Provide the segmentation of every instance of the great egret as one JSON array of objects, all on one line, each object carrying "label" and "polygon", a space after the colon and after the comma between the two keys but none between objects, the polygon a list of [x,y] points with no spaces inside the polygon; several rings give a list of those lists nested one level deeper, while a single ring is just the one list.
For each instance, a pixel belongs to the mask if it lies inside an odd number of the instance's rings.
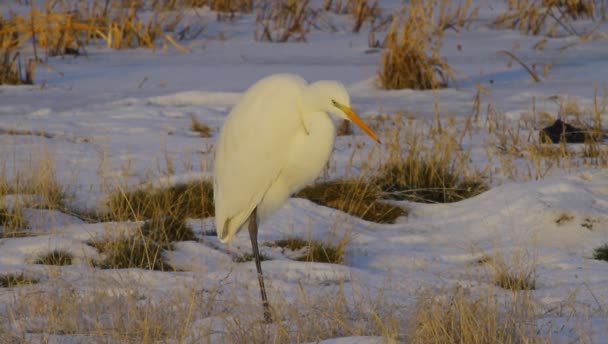
[{"label": "great egret", "polygon": [[222,243],[230,242],[241,229],[248,226],[258,277],[266,322],[271,322],[270,310],[264,285],[257,239],[258,223],[283,205],[287,198],[314,180],[319,174],[329,158],[335,137],[335,126],[329,113],[353,122],[380,144],[379,138],[350,107],[350,98],[343,84],[336,81],[320,81],[310,84],[295,74],[278,74],[263,78],[249,88],[227,116],[216,147],[214,182],[215,219],[217,234]]}]

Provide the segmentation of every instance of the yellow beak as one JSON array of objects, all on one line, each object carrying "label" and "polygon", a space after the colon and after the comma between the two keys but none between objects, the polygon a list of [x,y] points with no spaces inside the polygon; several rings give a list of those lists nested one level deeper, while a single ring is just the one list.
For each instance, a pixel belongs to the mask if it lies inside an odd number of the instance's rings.
[{"label": "yellow beak", "polygon": [[381,142],[378,136],[350,107],[346,106],[334,101],[334,105],[344,112],[350,120],[360,127],[362,130],[378,143],[381,144]]}]

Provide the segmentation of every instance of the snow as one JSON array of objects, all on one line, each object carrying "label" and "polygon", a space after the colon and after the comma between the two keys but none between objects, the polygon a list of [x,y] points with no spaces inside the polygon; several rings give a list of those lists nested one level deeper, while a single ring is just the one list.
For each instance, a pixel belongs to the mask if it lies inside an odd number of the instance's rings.
[{"label": "snow", "polygon": [[[379,90],[374,82],[382,51],[368,50],[365,28],[358,35],[341,26],[336,34],[315,29],[306,43],[269,44],[252,40],[252,16],[239,17],[234,23],[216,23],[213,14],[203,10],[209,24],[207,36],[193,42],[192,52],[184,54],[172,49],[151,52],[141,49],[113,51],[99,47],[87,47],[87,56],[49,58],[49,63],[64,75],[40,68],[33,86],[0,86],[0,168],[10,175],[28,167],[27,162],[40,157],[52,159],[59,181],[73,196],[68,205],[78,211],[104,208],[104,198],[118,185],[155,187],[212,176],[214,145],[226,114],[254,81],[269,74],[287,72],[300,74],[308,80],[337,79],[347,84],[355,109],[374,124],[377,113],[394,118],[396,112],[414,114],[412,121],[423,127],[432,121],[437,103],[441,113],[455,118],[457,132],[471,112],[477,83],[487,87],[488,93],[482,96],[482,112],[489,103],[501,113],[500,119],[514,127],[533,110],[558,114],[559,99],[574,98],[584,108],[593,107],[596,86],[601,92],[608,78],[608,45],[600,35],[562,50],[565,45],[578,41],[575,37],[548,38],[544,51],[532,49],[542,37],[488,28],[488,22],[498,13],[496,8],[482,7],[479,18],[469,30],[446,31],[442,51],[458,75],[457,86],[437,91]],[[261,252],[272,259],[262,263],[269,297],[286,303],[299,301],[300,295],[324,295],[340,288],[353,300],[361,290],[370,294],[369,303],[379,295],[410,310],[420,290],[460,285],[476,290],[492,284],[487,269],[474,263],[482,257],[502,257],[508,263],[521,254],[536,265],[536,290],[531,292],[539,306],[536,325],[556,342],[588,341],[600,343],[608,337],[608,263],[591,259],[593,250],[608,242],[608,169],[581,164],[565,168],[551,167],[543,178],[509,178],[507,173],[494,173],[490,190],[472,198],[451,204],[396,203],[408,207],[411,213],[389,225],[368,222],[302,199],[292,198],[260,228]],[[218,343],[240,315],[261,311],[254,262],[236,263],[233,258],[250,252],[249,235],[241,232],[229,246],[206,233],[213,228],[212,219],[189,219],[199,240],[176,243],[165,255],[178,272],[147,271],[138,269],[98,270],[87,265],[100,254],[86,242],[137,230],[141,222],[88,223],[61,210],[23,209],[35,237],[0,239],[0,272],[29,272],[42,281],[35,288],[53,288],[56,276],[78,294],[100,290],[117,296],[137,292],[158,303],[169,293],[186,294],[193,288],[202,292],[220,291],[220,300],[236,294],[246,305],[222,308],[215,313],[193,315],[188,336],[195,343],[197,329],[212,329],[209,341]],[[354,136],[338,137],[326,178],[331,179],[358,173],[368,163],[376,163],[386,148],[378,148],[356,128]],[[295,254],[262,244],[294,235],[335,243],[349,236],[344,265],[293,261]],[[489,133],[480,129],[463,142],[475,165],[499,168],[496,156],[486,154]],[[549,75],[536,84],[518,64],[509,65],[509,57],[496,53],[505,48],[530,64],[551,63]],[[75,255],[74,265],[59,268],[34,264],[39,254],[63,249]],[[32,342],[78,343],[92,339],[78,334],[26,334]],[[325,344],[358,343],[362,344],[385,343],[386,337],[345,336],[318,341]],[[192,115],[212,129],[211,138],[202,138],[190,129]],[[13,300],[14,289],[1,289],[0,298],[2,313]],[[31,195],[7,195],[1,204],[13,205],[19,197],[35,197]],[[378,124],[380,137],[389,133],[392,126]],[[526,162],[516,158],[515,166],[525,175]],[[608,24],[600,25],[595,33],[608,33]],[[227,40],[209,38],[221,32]],[[602,123],[608,123],[608,113],[601,113]],[[386,1],[386,6],[395,8],[397,1]],[[593,23],[583,21],[580,25],[591,28]]]}]

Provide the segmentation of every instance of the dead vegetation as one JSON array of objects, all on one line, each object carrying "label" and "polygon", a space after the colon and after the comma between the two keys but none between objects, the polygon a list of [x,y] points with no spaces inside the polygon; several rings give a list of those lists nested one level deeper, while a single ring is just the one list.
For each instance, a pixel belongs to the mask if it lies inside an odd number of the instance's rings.
[{"label": "dead vegetation", "polygon": [[109,197],[108,205],[110,209],[108,216],[113,219],[120,220],[136,220],[159,219],[170,217],[176,219],[182,219],[186,217],[197,218],[209,217],[214,215],[213,194],[213,187],[211,182],[206,180],[187,182],[164,187],[155,187],[137,188],[130,190],[119,188]]},{"label": "dead vegetation", "polygon": [[165,46],[170,44],[181,50],[185,50],[166,32],[180,20],[179,14],[172,14],[168,12],[160,12],[148,19],[143,19],[139,12],[140,7],[136,6],[134,1],[128,6],[123,6],[120,1],[106,1],[103,5],[97,2],[87,5],[76,6],[76,9],[63,8],[46,3],[46,9],[42,10],[32,5],[32,10],[26,15],[14,15],[5,22],[5,26],[13,37],[16,45],[21,46],[31,41],[35,46],[43,49],[47,56],[53,56],[69,54],[80,54],[86,44],[94,43],[100,38],[108,48],[118,49],[142,47],[156,49],[158,40],[162,40]]},{"label": "dead vegetation", "polygon": [[71,265],[74,257],[70,252],[62,250],[55,250],[53,251],[39,256],[39,257],[34,264],[53,265],[58,266]]},{"label": "dead vegetation", "polygon": [[294,259],[300,261],[337,264],[341,264],[344,262],[345,248],[345,243],[339,243],[338,245],[334,245],[311,239],[306,240],[298,237],[290,237],[269,243],[268,246],[285,248],[294,251],[303,250],[306,252],[301,256]]},{"label": "dead vegetation", "polygon": [[538,335],[534,317],[534,305],[528,294],[522,293],[515,293],[505,301],[501,302],[494,291],[490,289],[483,295],[474,295],[470,292],[462,288],[455,288],[449,291],[439,292],[426,291],[418,295],[415,309],[410,324],[408,343],[425,343],[445,344],[449,343],[468,344],[503,343],[509,344],[522,343],[549,343],[548,338],[543,338]]},{"label": "dead vegetation", "polygon": [[206,4],[211,9],[218,12],[231,13],[240,12],[245,13],[249,13],[253,11],[254,5],[254,0],[186,0],[192,6],[191,2],[197,2]]},{"label": "dead vegetation", "polygon": [[294,300],[286,300],[276,296],[273,300],[273,317],[277,323],[276,330],[264,325],[255,317],[243,317],[237,321],[225,322],[226,330],[221,342],[234,343],[296,343],[319,342],[326,339],[353,336],[383,336],[389,343],[396,342],[401,342],[405,339],[401,332],[405,325],[403,310],[380,297],[371,299],[359,294],[351,296],[347,294],[343,282],[336,281],[328,287],[331,291],[318,293],[308,293],[304,290],[298,293]]},{"label": "dead vegetation", "polygon": [[[18,85],[23,84],[33,84],[37,65],[41,64],[52,70],[52,66],[46,64],[37,52],[44,51],[45,57],[86,54],[85,45],[103,42],[108,48],[119,49],[144,47],[155,50],[161,41],[163,47],[171,45],[181,51],[187,51],[170,33],[182,19],[180,12],[157,10],[152,16],[140,14],[143,7],[141,2],[135,0],[129,1],[109,0],[104,2],[96,1],[89,3],[81,2],[71,5],[67,2],[46,0],[42,3],[30,2],[30,10],[20,14],[9,9],[7,17],[0,15],[0,84]],[[24,57],[23,53],[25,45],[33,46],[33,57]]]},{"label": "dead vegetation", "polygon": [[541,34],[549,36],[557,36],[560,30],[568,34],[575,35],[580,35],[572,24],[572,21],[579,19],[592,19],[596,17],[594,0],[508,0],[509,11],[500,15],[494,22],[494,26],[502,29],[506,28],[520,31],[527,34],[537,35]]},{"label": "dead vegetation", "polygon": [[0,13],[0,85],[14,85],[33,84],[35,73],[35,59],[29,59],[28,62],[23,62],[23,58],[19,50],[20,42],[19,37],[19,33],[14,26],[12,20],[3,18],[4,13]]},{"label": "dead vegetation", "polygon": [[[167,293],[158,299],[150,297],[137,288],[120,282],[112,284],[102,284],[111,291],[95,289],[85,293],[79,293],[72,287],[61,281],[52,281],[51,288],[41,288],[30,295],[17,294],[15,301],[11,303],[9,312],[18,316],[4,319],[12,326],[7,332],[16,338],[52,338],[57,335],[64,340],[94,342],[141,343],[174,342],[184,341],[188,338],[195,342],[204,342],[204,338],[209,336],[211,331],[203,326],[195,333],[190,333],[190,328],[193,324],[193,314],[208,315],[216,306],[216,293],[198,293],[194,290],[182,293]],[[113,293],[121,289],[127,290],[127,293]],[[3,339],[10,338],[7,334]]]},{"label": "dead vegetation", "polygon": [[518,250],[514,252],[509,262],[502,254],[495,254],[488,263],[491,269],[491,277],[495,285],[501,288],[512,291],[527,290],[532,290],[536,289],[536,269],[537,265],[535,260],[530,258],[529,255]]},{"label": "dead vegetation", "polygon": [[0,288],[7,288],[18,287],[26,285],[34,284],[38,283],[38,280],[23,273],[9,273],[5,274],[0,274]]},{"label": "dead vegetation", "polygon": [[394,15],[389,31],[385,40],[385,51],[382,57],[378,78],[380,87],[384,89],[401,89],[405,88],[423,90],[447,87],[448,83],[454,79],[454,72],[445,59],[439,55],[445,29],[466,25],[475,15],[475,11],[470,9],[470,0],[466,2],[456,9],[452,9],[447,0],[441,0],[427,1],[415,0],[410,2],[402,13]]},{"label": "dead vegetation", "polygon": [[296,197],[305,198],[315,203],[340,210],[368,221],[380,223],[393,223],[398,217],[407,215],[407,211],[397,206],[384,202],[380,200],[382,195],[377,186],[361,178],[322,182],[312,185],[303,189],[295,195]]},{"label": "dead vegetation", "polygon": [[167,217],[162,218],[154,218],[148,221],[146,221],[142,227],[141,231],[144,236],[155,242],[166,246],[172,242],[181,241],[186,241],[195,240],[196,238],[192,229],[183,218]]},{"label": "dead vegetation", "polygon": [[27,230],[29,226],[27,219],[25,218],[21,209],[19,208],[13,209],[11,210],[5,207],[0,207],[0,226],[1,230],[0,237],[1,238],[23,237],[28,235]]},{"label": "dead vegetation", "polygon": [[448,203],[460,201],[480,194],[488,189],[486,183],[478,177],[467,178],[458,173],[459,166],[448,156],[433,158],[433,154],[426,157],[409,156],[400,162],[390,163],[383,166],[375,180],[388,198],[399,200],[406,200],[424,203]]},{"label": "dead vegetation", "polygon": [[211,128],[199,120],[193,115],[191,115],[191,127],[190,125],[191,130],[196,132],[201,136],[199,137],[207,138],[211,137]]},{"label": "dead vegetation", "polygon": [[[22,338],[27,335],[31,338],[61,336],[61,338],[99,342],[121,342],[156,343],[160,342],[283,343],[313,342],[344,336],[381,336],[393,341],[399,341],[400,330],[405,324],[400,309],[381,298],[369,300],[367,296],[359,295],[349,296],[340,282],[325,292],[309,293],[304,290],[296,294],[294,302],[283,299],[279,294],[274,298],[273,309],[278,326],[264,326],[252,310],[253,298],[230,294],[221,286],[201,290],[201,281],[185,282],[180,292],[165,292],[159,297],[154,297],[143,288],[126,281],[118,281],[108,284],[100,280],[95,283],[101,287],[82,294],[63,281],[50,281],[50,288],[37,287],[31,295],[17,291],[7,306],[10,316],[6,318],[2,330],[3,338]],[[211,324],[199,319],[215,319]],[[239,315],[226,318],[225,313]],[[231,299],[226,302],[226,294]]]},{"label": "dead vegetation", "polygon": [[69,198],[69,190],[60,184],[57,178],[55,166],[52,158],[48,151],[44,150],[40,152],[34,152],[30,157],[23,159],[13,159],[13,165],[10,171],[4,160],[4,165],[0,165],[0,203],[3,197],[11,197],[11,207],[0,205],[1,212],[5,222],[9,228],[20,229],[27,227],[26,222],[21,213],[21,209],[25,207],[43,209],[65,209],[65,200]]},{"label": "dead vegetation", "polygon": [[[0,48],[0,85],[30,85],[34,83],[35,63],[33,59],[30,59],[23,67],[22,59],[20,53],[10,48]],[[0,46],[4,43],[0,41]],[[1,29],[1,22],[0,24],[0,31]]]},{"label": "dead vegetation", "polygon": [[339,136],[348,136],[353,135],[353,132],[351,122],[348,120],[341,120],[338,125],[336,129],[336,135]]},{"label": "dead vegetation", "polygon": [[165,271],[172,271],[176,270],[165,260],[164,251],[173,249],[172,242],[193,240],[197,239],[186,221],[187,217],[201,218],[213,215],[212,187],[208,181],[196,181],[188,183],[177,184],[164,188],[137,189],[130,191],[125,191],[121,188],[110,197],[109,204],[110,212],[102,217],[106,219],[127,220],[146,220],[138,232],[130,235],[92,242],[89,244],[98,249],[104,256],[103,260],[93,262],[94,266],[104,269],[115,269],[136,268]]},{"label": "dead vegetation", "polygon": [[[488,161],[498,162],[498,171],[511,180],[526,180],[543,178],[555,169],[571,170],[579,167],[602,168],[608,166],[608,150],[605,144],[606,134],[602,120],[601,114],[606,112],[608,96],[605,89],[597,88],[590,103],[582,106],[577,98],[555,96],[548,99],[558,103],[559,111],[550,113],[538,110],[535,99],[531,104],[529,112],[524,114],[520,119],[513,121],[505,118],[505,114],[501,112],[492,105],[488,105],[483,126],[489,135],[486,140]],[[568,143],[561,139],[556,143],[548,142],[542,139],[544,135],[539,133],[543,128],[556,123],[556,119],[575,125],[581,131],[576,134],[583,137],[583,142],[575,144]]]},{"label": "dead vegetation", "polygon": [[331,11],[336,14],[347,15],[351,16],[353,19],[353,25],[352,30],[355,34],[359,32],[365,22],[372,22],[381,16],[381,9],[378,0],[325,0],[322,7],[326,11]]},{"label": "dead vegetation", "polygon": [[290,41],[305,42],[307,35],[311,29],[318,11],[311,9],[310,0],[270,0],[259,2],[256,16],[255,39],[259,41],[278,42],[278,43]]},{"label": "dead vegetation", "polygon": [[469,153],[461,149],[464,133],[456,135],[452,130],[444,129],[446,119],[442,119],[440,114],[436,113],[434,121],[428,129],[422,129],[415,122],[404,123],[402,117],[397,118],[394,134],[386,141],[389,148],[389,158],[378,167],[372,178],[373,182],[382,193],[383,197],[396,200],[406,200],[414,202],[431,203],[446,203],[455,202],[475,196],[489,189],[484,171],[478,171],[471,165]]},{"label": "dead vegetation", "polygon": [[100,241],[90,242],[89,245],[96,248],[105,257],[101,260],[92,262],[93,266],[103,269],[122,269],[137,268],[149,270],[170,271],[175,270],[167,261],[163,254],[164,250],[162,246],[144,236],[128,236]]}]

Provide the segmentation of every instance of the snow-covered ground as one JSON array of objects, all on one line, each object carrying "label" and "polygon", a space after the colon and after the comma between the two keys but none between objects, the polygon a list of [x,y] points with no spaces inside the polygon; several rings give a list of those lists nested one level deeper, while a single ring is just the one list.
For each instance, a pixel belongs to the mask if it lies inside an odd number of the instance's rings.
[{"label": "snow-covered ground", "polygon": [[[491,189],[479,196],[452,204],[421,204],[401,202],[411,212],[390,225],[370,223],[301,199],[292,199],[259,229],[261,243],[294,235],[324,240],[349,237],[344,265],[292,261],[277,248],[262,246],[262,253],[272,259],[262,262],[270,300],[281,309],[312,303],[308,311],[341,294],[353,308],[370,309],[406,320],[422,290],[441,292],[458,285],[480,293],[493,284],[491,267],[475,263],[484,256],[514,264],[521,255],[535,276],[536,289],[528,292],[534,301],[537,330],[552,342],[606,342],[608,337],[608,262],[591,259],[594,249],[608,242],[608,168],[581,163],[564,164],[543,170],[543,178],[527,178],[530,165],[523,156],[509,157],[522,172],[511,179],[501,163],[484,123],[488,105],[497,110],[499,119],[514,129],[533,111],[557,115],[561,100],[574,98],[583,109],[593,106],[596,89],[601,96],[608,86],[608,24],[599,25],[591,39],[582,43],[574,36],[548,38],[544,51],[532,47],[544,37],[493,29],[488,25],[504,5],[482,1],[479,19],[467,30],[446,30],[442,52],[457,74],[457,86],[435,91],[383,91],[375,86],[382,50],[368,48],[367,26],[358,34],[351,33],[347,16],[328,15],[339,31],[312,30],[307,43],[264,43],[253,40],[254,15],[239,16],[235,21],[216,22],[214,13],[200,10],[207,29],[186,54],[171,48],[154,52],[141,49],[115,51],[89,45],[86,56],[53,57],[47,62],[64,75],[40,67],[34,86],[0,86],[0,160],[5,174],[14,175],[40,157],[51,157],[59,180],[73,195],[69,206],[83,211],[101,207],[112,186],[153,181],[168,177],[175,181],[211,176],[215,143],[224,118],[246,88],[263,76],[285,72],[301,74],[306,80],[337,79],[348,87],[354,107],[378,129],[380,136],[391,134],[391,126],[375,120],[378,114],[393,117],[398,113],[412,114],[420,129],[432,122],[437,104],[445,125],[453,118],[455,138],[472,111],[478,83],[488,90],[481,97],[482,120],[463,144],[477,167],[491,166]],[[214,237],[201,234],[213,228],[212,219],[190,220],[201,240],[176,243],[167,256],[178,272],[135,270],[98,270],[87,265],[100,254],[86,243],[118,229],[130,230],[136,223],[88,223],[56,211],[26,209],[25,214],[36,236],[0,239],[0,272],[25,272],[42,280],[38,285],[0,290],[2,337],[10,332],[33,342],[106,342],[103,328],[84,335],[75,324],[72,331],[48,329],[48,321],[23,317],[26,300],[40,294],[68,303],[93,302],[101,291],[117,301],[95,311],[97,315],[120,309],[121,295],[137,295],[134,308],[149,303],[163,311],[163,301],[171,300],[178,310],[199,297],[214,300],[210,310],[198,305],[187,320],[183,336],[167,336],[186,342],[236,340],[246,318],[262,318],[254,263],[235,263],[229,251],[247,252],[251,248],[246,233],[238,235],[231,247],[225,247]],[[368,160],[373,143],[358,130],[353,136],[338,136],[326,178],[332,179],[355,172]],[[361,331],[335,330],[326,343],[382,343],[386,334],[370,325]],[[39,254],[61,248],[75,255],[74,265],[58,267],[33,264]],[[530,65],[551,64],[550,72],[538,84],[516,63],[498,51],[508,49]],[[212,128],[212,136],[204,139],[190,129],[192,115]],[[536,135],[540,126],[522,130],[523,144]],[[293,330],[257,324],[269,332]],[[582,28],[593,28],[594,22],[582,20],[576,23]],[[396,7],[398,1],[380,1],[387,9]],[[407,327],[399,327],[398,338],[407,338]],[[510,292],[497,288],[492,292],[507,298]],[[307,317],[326,317],[325,308]],[[608,122],[608,113],[600,114],[604,124]],[[346,337],[357,333],[376,337]],[[45,132],[45,136],[32,135],[27,132]]]}]

